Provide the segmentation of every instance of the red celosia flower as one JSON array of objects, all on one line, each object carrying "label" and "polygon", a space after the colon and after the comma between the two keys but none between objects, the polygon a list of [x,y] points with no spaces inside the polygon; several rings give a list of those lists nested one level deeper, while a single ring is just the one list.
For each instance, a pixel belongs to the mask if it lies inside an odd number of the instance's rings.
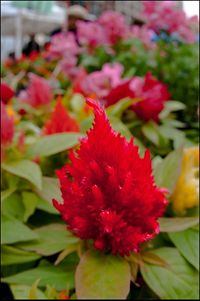
[{"label": "red celosia flower", "polygon": [[2,145],[7,146],[12,143],[13,138],[14,134],[14,122],[13,118],[9,117],[6,111],[6,108],[2,101],[1,104],[1,141]]},{"label": "red celosia flower", "polygon": [[159,120],[159,113],[164,109],[164,103],[170,98],[170,94],[166,85],[154,78],[150,72],[148,72],[144,79],[140,77],[133,77],[132,79],[124,81],[119,85],[111,90],[109,94],[105,98],[107,107],[126,97],[141,99],[131,107],[139,118],[147,121],[152,119],[156,122],[160,121]]},{"label": "red celosia flower", "polygon": [[70,230],[76,235],[82,239],[90,239],[94,241],[94,247],[100,250],[111,251],[113,254],[128,255],[133,251],[138,251],[139,245],[155,236],[159,231],[158,218],[163,215],[167,202],[164,196],[163,191],[155,185],[151,167],[150,152],[146,151],[144,158],[140,158],[138,154],[138,147],[133,144],[133,139],[129,142],[123,137],[112,129],[106,116],[103,108],[96,101],[87,99],[87,103],[94,108],[95,114],[95,121],[92,129],[88,132],[86,137],[81,140],[79,149],[75,152],[71,151],[70,156],[71,164],[66,164],[61,170],[56,171],[60,180],[62,195],[64,203],[60,204],[56,200],[52,200],[54,205],[67,223]]},{"label": "red celosia flower", "polygon": [[10,86],[5,83],[3,82],[2,81],[0,91],[1,95],[1,99],[3,102],[3,103],[7,104],[11,98],[15,95],[15,93],[12,88],[8,87]]},{"label": "red celosia flower", "polygon": [[19,97],[19,99],[23,102],[25,102],[36,108],[49,105],[51,100],[53,96],[52,89],[48,82],[48,81],[41,77],[31,73],[29,76],[30,78],[30,83],[26,91],[21,91]]},{"label": "red celosia flower", "polygon": [[57,102],[56,106],[53,112],[51,117],[44,126],[43,131],[44,134],[49,135],[57,133],[68,132],[77,132],[80,130],[78,125],[76,121],[69,115],[66,109],[62,104],[60,97]]}]

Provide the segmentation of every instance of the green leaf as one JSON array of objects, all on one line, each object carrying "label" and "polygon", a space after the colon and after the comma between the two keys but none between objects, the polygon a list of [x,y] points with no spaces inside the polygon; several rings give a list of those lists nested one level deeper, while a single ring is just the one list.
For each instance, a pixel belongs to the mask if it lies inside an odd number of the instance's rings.
[{"label": "green leaf", "polygon": [[1,243],[4,244],[9,244],[21,241],[27,241],[36,239],[38,236],[35,232],[31,230],[25,225],[18,220],[10,216],[2,215],[2,218],[1,223],[2,221],[1,228]]},{"label": "green leaf", "polygon": [[116,104],[109,106],[110,107],[106,109],[106,112],[109,118],[109,116],[114,116],[120,118],[123,112],[128,108],[134,103],[133,100],[134,99],[126,98],[124,99],[123,99],[117,102]]},{"label": "green leaf", "polygon": [[24,207],[22,202],[22,198],[20,193],[19,193],[16,192],[11,195],[3,202],[1,206],[2,212],[4,214],[8,216],[12,216],[21,221],[23,221],[24,211]]},{"label": "green leaf", "polygon": [[16,189],[17,188],[9,188],[9,189],[2,191],[1,192],[1,200],[2,202],[10,196]]},{"label": "green leaf", "polygon": [[130,274],[130,268],[126,260],[123,259],[123,258],[111,255],[105,255],[98,252],[91,251],[87,251],[81,258],[80,262],[76,270],[75,278],[76,286],[76,293],[78,299],[126,299],[129,292],[130,286],[131,275]]},{"label": "green leaf", "polygon": [[[62,202],[63,201],[62,199],[59,182],[58,179],[54,178],[47,177],[43,177],[42,180],[42,189],[40,190],[36,190],[37,194],[44,200],[48,202],[50,206],[48,212],[56,214],[59,214],[57,210],[53,207],[52,203],[52,199],[56,199],[58,202]],[[42,203],[40,201],[39,206],[43,206],[43,210],[44,209],[44,205],[40,204]]]},{"label": "green leaf", "polygon": [[79,139],[83,136],[82,135],[78,133],[74,133],[70,132],[72,133],[67,133],[55,134],[47,136],[42,137],[29,147],[28,151],[28,155],[33,156],[31,157],[38,156],[49,156],[69,149],[73,147],[79,143]]},{"label": "green leaf", "polygon": [[141,267],[141,272],[144,279],[148,286],[162,299],[173,299],[177,300],[186,299],[198,299],[199,290],[198,285],[198,274],[196,270],[190,266],[184,258],[180,254],[177,249],[168,247],[164,247],[153,251],[155,254],[160,257],[167,262],[168,266],[167,268],[155,265],[145,263]]},{"label": "green leaf", "polygon": [[1,264],[4,265],[19,264],[27,262],[31,262],[37,260],[42,257],[35,253],[29,252],[28,252],[18,249],[14,247],[8,246],[2,246],[1,251]]},{"label": "green leaf", "polygon": [[109,120],[111,124],[111,125],[115,131],[119,132],[121,135],[125,137],[129,140],[132,136],[131,132],[129,130],[123,122],[119,119],[113,116],[109,118]]},{"label": "green leaf", "polygon": [[199,270],[199,231],[198,231],[194,229],[188,229],[186,230],[181,232],[169,233],[169,236],[172,241],[182,255],[198,270]]},{"label": "green leaf", "polygon": [[53,265],[44,260],[38,267],[7,277],[2,279],[2,283],[3,282],[14,284],[30,285],[30,286],[38,279],[40,279],[39,285],[37,286],[41,287],[45,287],[47,284],[54,287],[58,290],[65,290],[67,285],[70,289],[74,287],[74,279],[73,272],[69,270],[64,270],[59,267],[56,267]]},{"label": "green leaf", "polygon": [[17,244],[18,248],[30,251],[34,251],[38,254],[44,255],[47,256],[52,255],[59,252],[63,250],[68,246],[72,245],[79,242],[79,239],[71,234],[71,232],[67,231],[66,227],[65,225],[57,224],[49,224],[51,225],[44,226],[34,230],[34,231],[38,237],[38,239],[31,242],[21,243]]},{"label": "green leaf", "polygon": [[150,122],[146,123],[142,126],[142,131],[146,138],[150,140],[150,141],[156,145],[160,144],[159,143],[159,134],[157,126],[153,121],[148,121]]},{"label": "green leaf", "polygon": [[[31,286],[23,285],[23,284],[21,285],[11,284],[10,287],[13,295],[16,301],[17,300],[27,300],[29,296],[29,291],[30,293]],[[37,289],[36,291],[36,295],[37,299],[42,300],[47,300],[47,298],[43,292],[41,290]]]},{"label": "green leaf", "polygon": [[154,250],[150,250],[152,251],[147,251],[141,254],[142,258],[143,261],[147,263],[154,264],[152,265],[157,265],[165,267],[167,267],[167,265],[166,261],[165,261],[160,257],[154,253]]},{"label": "green leaf", "polygon": [[38,198],[34,193],[30,192],[22,192],[22,201],[24,205],[25,211],[24,213],[23,222],[27,222],[27,221],[31,215],[35,212],[38,201]]},{"label": "green leaf", "polygon": [[158,164],[157,164],[155,170],[154,168],[154,173],[155,181],[158,186],[167,188],[171,194],[175,188],[176,182],[180,173],[182,158],[183,150],[182,148],[178,148],[169,154]]},{"label": "green leaf", "polygon": [[28,297],[29,295],[29,299],[31,299],[35,300],[37,297],[37,291],[38,285],[40,281],[40,279],[37,279],[33,284],[30,289],[29,292]]},{"label": "green leaf", "polygon": [[176,232],[185,230],[189,228],[198,224],[199,224],[199,217],[182,217],[168,218],[162,217],[164,218],[159,218],[160,230],[162,232]]},{"label": "green leaf", "polygon": [[42,174],[39,166],[35,163],[31,161],[27,160],[22,160],[18,161],[6,163],[3,163],[2,166],[3,169],[11,173],[20,177],[24,178],[33,184],[39,189],[41,189],[42,183]]},{"label": "green leaf", "polygon": [[165,107],[159,115],[159,118],[162,119],[166,118],[169,114],[170,113],[173,111],[176,111],[183,110],[187,107],[181,102],[175,101],[168,101],[165,103]]},{"label": "green leaf", "polygon": [[50,203],[47,201],[43,199],[38,197],[37,208],[38,209],[42,210],[43,211],[47,212],[51,214],[55,214],[59,215],[59,212],[53,207],[52,203]]}]

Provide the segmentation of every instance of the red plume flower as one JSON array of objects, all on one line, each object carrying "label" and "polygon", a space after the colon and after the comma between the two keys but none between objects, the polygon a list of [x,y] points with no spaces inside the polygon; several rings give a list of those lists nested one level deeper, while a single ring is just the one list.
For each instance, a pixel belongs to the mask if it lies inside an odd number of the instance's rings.
[{"label": "red plume flower", "polygon": [[128,255],[133,251],[137,252],[140,244],[154,237],[159,231],[158,218],[163,215],[167,202],[164,196],[163,190],[155,186],[151,165],[150,153],[147,149],[143,159],[138,156],[138,147],[133,144],[133,139],[129,142],[123,137],[112,129],[103,109],[96,101],[89,99],[86,102],[94,109],[95,115],[95,121],[92,129],[88,132],[86,137],[81,140],[79,149],[75,152],[71,151],[70,156],[71,164],[66,164],[62,169],[57,171],[61,186],[62,195],[64,202],[62,205],[55,200],[52,202],[68,225],[68,228],[76,235],[82,239],[90,239],[94,241],[94,247],[100,250],[111,251],[113,254]]},{"label": "red plume flower", "polygon": [[10,88],[9,85],[5,84],[7,83],[2,82],[1,84],[0,91],[1,95],[1,99],[3,102],[3,103],[7,104],[11,98],[15,95],[15,91],[14,93],[13,89]]},{"label": "red plume flower", "polygon": [[1,103],[1,137],[2,145],[7,146],[12,143],[13,138],[14,134],[14,122],[13,118],[9,117],[8,113],[7,115],[6,107],[2,101]]},{"label": "red plume flower", "polygon": [[65,108],[62,104],[61,99],[59,98],[56,105],[51,117],[44,126],[43,131],[44,134],[49,135],[57,133],[68,132],[79,132],[79,127],[76,121],[70,116]]}]

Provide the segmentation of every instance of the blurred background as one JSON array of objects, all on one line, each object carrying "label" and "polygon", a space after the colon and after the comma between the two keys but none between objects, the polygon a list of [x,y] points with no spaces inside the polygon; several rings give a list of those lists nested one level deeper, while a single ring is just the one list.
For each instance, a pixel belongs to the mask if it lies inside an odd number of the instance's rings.
[{"label": "blurred background", "polygon": [[[71,6],[78,5],[85,8],[87,11],[87,21],[94,20],[104,11],[109,10],[115,10],[125,15],[128,24],[142,25],[147,21],[141,16],[142,6],[142,1],[78,1],[1,1],[1,61],[5,60],[8,56],[19,56],[23,53],[23,48],[31,39],[30,35],[34,35],[33,39],[41,46],[48,42],[50,35],[60,27],[67,26],[68,18],[68,14]],[[175,1],[178,8],[184,10],[187,16],[199,15],[199,1]]]}]

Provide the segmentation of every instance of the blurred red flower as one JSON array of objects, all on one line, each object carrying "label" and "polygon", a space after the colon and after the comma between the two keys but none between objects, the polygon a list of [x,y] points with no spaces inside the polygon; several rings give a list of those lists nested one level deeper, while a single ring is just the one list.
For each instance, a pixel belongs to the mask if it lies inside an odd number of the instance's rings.
[{"label": "blurred red flower", "polygon": [[80,131],[79,126],[75,120],[70,116],[66,109],[62,104],[61,99],[59,98],[56,105],[54,110],[50,118],[46,123],[44,126],[43,131],[43,132],[45,135],[49,135],[57,133],[68,132],[78,132]]},{"label": "blurred red flower", "polygon": [[7,104],[11,98],[15,95],[15,93],[11,87],[7,84],[3,82],[1,82],[1,89],[0,87],[1,91],[0,89],[1,97],[1,101],[3,101],[3,103]]},{"label": "blurred red flower", "polygon": [[70,156],[71,164],[66,164],[62,169],[57,171],[61,186],[62,196],[65,203],[62,204],[53,199],[54,206],[59,211],[73,233],[82,239],[92,239],[94,242],[94,247],[100,250],[111,251],[113,254],[128,255],[133,251],[137,252],[140,244],[154,237],[159,231],[159,226],[157,219],[163,215],[167,202],[164,196],[163,190],[155,186],[151,165],[150,152],[146,151],[144,158],[140,158],[138,152],[138,147],[133,144],[133,139],[129,142],[123,137],[112,129],[103,109],[97,101],[89,99],[86,102],[94,109],[95,115],[95,121],[92,129],[88,132],[86,137],[81,140],[79,149],[75,152],[71,151]]},{"label": "blurred red flower", "polygon": [[8,113],[7,113],[5,104],[2,101],[1,103],[1,141],[2,145],[7,146],[11,144],[13,139],[14,133],[14,119],[11,117],[9,117]]},{"label": "blurred red flower", "polygon": [[170,99],[170,94],[166,85],[159,81],[148,72],[144,78],[138,77],[133,77],[132,79],[124,81],[119,85],[111,90],[109,94],[105,97],[107,106],[111,105],[122,99],[126,97],[135,98],[139,98],[137,99],[141,100],[132,105],[132,108],[139,118],[147,121],[149,120],[153,120],[158,123],[159,119],[159,113],[163,110],[165,102]]},{"label": "blurred red flower", "polygon": [[19,97],[20,100],[29,104],[33,107],[37,108],[43,106],[49,105],[53,97],[52,89],[48,82],[48,81],[41,77],[31,73],[29,76],[30,79],[30,83],[26,91],[21,91]]}]

